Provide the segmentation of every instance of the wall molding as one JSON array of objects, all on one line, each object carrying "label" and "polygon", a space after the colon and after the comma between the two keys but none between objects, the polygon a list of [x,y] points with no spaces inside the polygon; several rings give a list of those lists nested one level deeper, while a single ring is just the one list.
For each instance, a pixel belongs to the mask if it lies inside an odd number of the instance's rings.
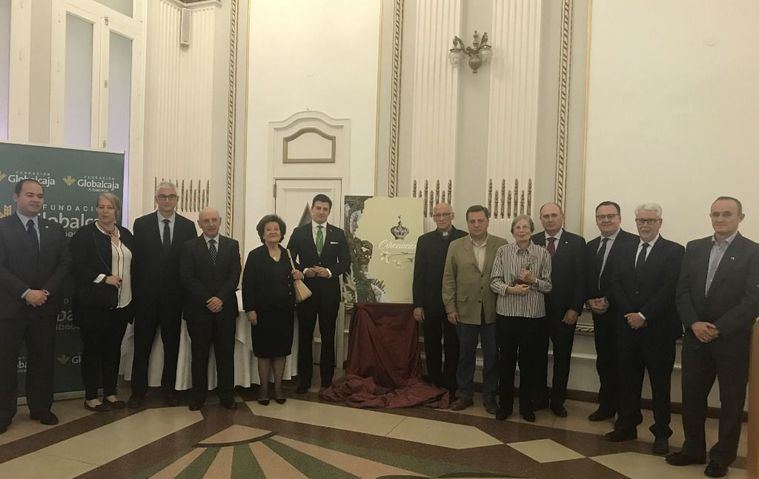
[{"label": "wall molding", "polygon": [[237,100],[236,96],[237,76],[237,63],[239,20],[238,16],[239,8],[239,0],[231,0],[230,5],[229,65],[228,86],[227,117],[227,146],[226,169],[225,216],[228,220],[224,223],[226,236],[233,237],[234,233],[234,182],[236,147],[236,112]]},{"label": "wall molding", "polygon": [[568,149],[569,107],[571,71],[572,32],[573,0],[562,0],[561,12],[560,57],[558,92],[558,110],[556,144],[556,156],[555,189],[554,200],[562,209],[565,205]]},{"label": "wall molding", "polygon": [[405,0],[394,0],[393,15],[393,37],[392,60],[391,89],[391,111],[389,157],[388,174],[388,197],[395,197],[398,193],[398,170],[400,135],[401,95],[402,61],[404,6]]}]

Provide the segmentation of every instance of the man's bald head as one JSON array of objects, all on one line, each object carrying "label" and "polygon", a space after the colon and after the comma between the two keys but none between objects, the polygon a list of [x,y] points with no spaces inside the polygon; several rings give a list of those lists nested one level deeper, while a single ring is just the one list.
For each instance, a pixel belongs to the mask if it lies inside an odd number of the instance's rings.
[{"label": "man's bald head", "polygon": [[558,233],[562,229],[564,222],[564,216],[562,208],[556,203],[550,202],[543,205],[540,209],[540,220],[545,231],[552,236]]},{"label": "man's bald head", "polygon": [[450,204],[442,202],[435,205],[433,209],[433,218],[436,224],[438,230],[442,231],[446,231],[450,230],[454,216],[453,210]]},{"label": "man's bald head", "polygon": [[211,207],[206,207],[199,212],[198,219],[198,224],[203,232],[207,237],[213,238],[217,236],[220,228],[221,218],[218,210]]}]

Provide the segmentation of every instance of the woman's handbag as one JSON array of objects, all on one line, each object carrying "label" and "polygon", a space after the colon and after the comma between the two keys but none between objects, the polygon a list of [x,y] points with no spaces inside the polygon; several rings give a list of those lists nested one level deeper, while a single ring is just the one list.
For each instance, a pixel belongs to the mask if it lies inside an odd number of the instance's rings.
[{"label": "woman's handbag", "polygon": [[[296,301],[298,303],[300,303],[312,296],[312,292],[305,284],[303,280],[298,279],[294,279],[293,282],[294,289]],[[288,250],[288,254],[293,271],[296,269],[293,261],[292,256]]]}]

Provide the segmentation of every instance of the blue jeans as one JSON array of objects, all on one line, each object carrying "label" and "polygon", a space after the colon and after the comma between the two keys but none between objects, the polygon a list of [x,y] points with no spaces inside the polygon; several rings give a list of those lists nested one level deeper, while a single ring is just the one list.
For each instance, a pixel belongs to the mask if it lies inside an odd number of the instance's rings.
[{"label": "blue jeans", "polygon": [[483,384],[482,388],[483,396],[495,396],[498,385],[497,360],[496,333],[495,323],[486,325],[483,321],[480,325],[460,324],[457,327],[459,338],[459,360],[456,375],[458,389],[457,396],[464,398],[472,398],[474,391],[474,376],[476,364],[476,357],[478,338],[481,345],[483,357]]}]

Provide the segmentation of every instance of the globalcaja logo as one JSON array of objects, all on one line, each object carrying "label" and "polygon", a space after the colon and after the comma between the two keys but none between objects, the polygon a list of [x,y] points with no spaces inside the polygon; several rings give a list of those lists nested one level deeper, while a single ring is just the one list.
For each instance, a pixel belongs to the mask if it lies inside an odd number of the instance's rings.
[{"label": "globalcaja logo", "polygon": [[4,180],[7,176],[6,172],[5,174],[1,169],[0,172],[0,181]]},{"label": "globalcaja logo", "polygon": [[11,215],[12,213],[12,206],[10,205],[2,205],[2,211],[0,211],[0,218],[3,218]]},{"label": "globalcaja logo", "polygon": [[[75,179],[75,183],[78,187],[86,189],[93,192],[107,192],[121,189],[121,185],[114,176],[87,175],[77,179]],[[69,181],[73,178],[70,176],[64,178],[64,182]]]},{"label": "globalcaja logo", "polygon": [[63,180],[66,185],[70,187],[71,186],[76,183],[77,179],[70,175],[67,176],[63,178]]},{"label": "globalcaja logo", "polygon": [[44,187],[56,186],[56,180],[47,172],[21,171],[16,171],[8,175],[7,179],[9,182],[14,184],[25,179],[31,179],[36,181]]}]

